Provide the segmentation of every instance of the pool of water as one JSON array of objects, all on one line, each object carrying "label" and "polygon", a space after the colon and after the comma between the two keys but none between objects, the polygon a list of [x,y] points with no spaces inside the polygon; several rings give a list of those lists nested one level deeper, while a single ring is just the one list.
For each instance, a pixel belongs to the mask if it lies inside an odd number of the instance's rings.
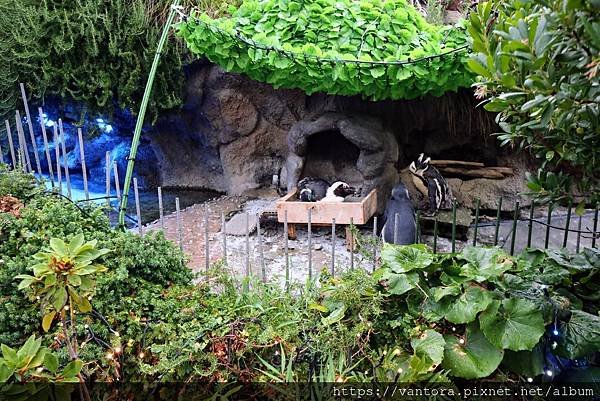
[{"label": "pool of water", "polygon": [[[195,190],[175,188],[163,188],[162,191],[164,214],[170,213],[176,211],[176,198],[179,198],[181,209],[198,203],[202,203],[222,195],[218,192],[209,190]],[[157,188],[152,188],[140,188],[139,194],[142,223],[145,224],[159,219],[159,209]],[[86,198],[84,190],[83,177],[81,174],[71,173],[70,177],[71,187],[71,200],[80,204],[85,202]],[[89,197],[90,201],[98,204],[102,204],[106,203],[106,188],[104,184],[100,184],[89,180],[88,185]],[[136,219],[136,210],[134,192],[132,184],[129,194],[127,213],[128,225],[135,225]],[[117,220],[117,213],[118,203],[116,190],[113,186],[111,189],[111,206],[115,211],[109,215],[114,224]],[[43,175],[46,187],[52,190],[52,184],[49,175]],[[68,196],[66,182],[62,181],[62,194]]]}]

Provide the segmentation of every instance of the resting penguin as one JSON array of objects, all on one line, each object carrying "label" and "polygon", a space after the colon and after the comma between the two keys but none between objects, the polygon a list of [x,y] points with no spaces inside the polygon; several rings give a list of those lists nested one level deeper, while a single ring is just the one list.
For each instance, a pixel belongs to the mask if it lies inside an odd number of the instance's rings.
[{"label": "resting penguin", "polygon": [[327,190],[326,195],[321,201],[334,202],[343,202],[346,196],[352,195],[356,193],[356,189],[348,184],[341,181],[337,181],[330,186]]},{"label": "resting penguin", "polygon": [[[384,214],[384,224],[380,234],[384,243],[393,243],[401,245],[414,244],[416,229],[416,224],[413,205],[407,190],[403,183],[399,183],[393,188],[391,197],[386,206]],[[395,227],[395,215],[398,214],[397,234],[394,233]],[[394,237],[396,237],[396,241],[394,243]]]},{"label": "resting penguin", "polygon": [[326,196],[327,190],[330,185],[326,180],[318,178],[309,177],[305,177],[297,183],[298,191],[298,196],[301,201],[308,202],[315,202],[322,199]]},{"label": "resting penguin", "polygon": [[437,169],[430,164],[430,158],[421,153],[418,158],[409,165],[409,169],[412,174],[415,185],[419,191],[429,198],[429,208],[430,212],[435,213],[441,209],[451,209],[453,197],[450,189],[446,181]]}]

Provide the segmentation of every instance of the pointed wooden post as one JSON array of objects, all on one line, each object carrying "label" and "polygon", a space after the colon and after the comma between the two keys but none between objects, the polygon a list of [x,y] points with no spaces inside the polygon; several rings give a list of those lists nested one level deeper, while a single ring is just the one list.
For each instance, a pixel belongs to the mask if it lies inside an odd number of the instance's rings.
[{"label": "pointed wooden post", "polygon": [[17,160],[11,131],[10,122],[7,120],[5,120],[5,125],[6,125],[9,148],[12,164],[12,168],[15,169],[17,164]]},{"label": "pointed wooden post", "polygon": [[138,232],[141,237],[143,234],[143,228],[141,215],[141,211],[139,195],[138,186],[138,182],[136,177],[133,178],[134,189],[134,193],[136,209],[136,213],[138,228]]},{"label": "pointed wooden post", "polygon": [[60,149],[59,136],[58,131],[56,126],[54,126],[53,129],[53,137],[54,143],[57,173],[57,180],[59,193],[62,195],[63,189],[62,185],[62,181],[60,161]]},{"label": "pointed wooden post", "polygon": [[28,149],[27,143],[25,137],[20,114],[18,110],[15,113],[15,122],[16,124],[19,143],[19,147],[22,155],[23,172],[31,172],[33,171],[31,166]]},{"label": "pointed wooden post", "polygon": [[[27,123],[30,135],[30,138],[32,142],[32,147],[34,154],[37,172],[41,175],[42,171],[39,157],[37,144],[34,131],[30,112],[26,94],[25,89],[23,83],[20,83],[20,87],[26,115]],[[43,119],[42,122],[43,125]]]},{"label": "pointed wooden post", "polygon": [[85,157],[84,145],[82,133],[82,129],[78,127],[78,136],[80,151],[80,156],[82,169],[85,199],[89,201],[88,179],[87,176],[87,169]]},{"label": "pointed wooden post", "polygon": [[49,147],[47,136],[46,128],[43,117],[43,111],[41,107],[39,107],[38,112],[42,134],[45,155],[52,186],[53,188],[55,184],[54,180],[53,165],[50,152]]},{"label": "pointed wooden post", "polygon": [[60,143],[62,148],[63,166],[64,170],[67,189],[67,195],[69,199],[72,199],[72,191],[70,177],[67,154],[66,149],[66,136],[63,128],[62,119],[58,119],[59,127]]}]

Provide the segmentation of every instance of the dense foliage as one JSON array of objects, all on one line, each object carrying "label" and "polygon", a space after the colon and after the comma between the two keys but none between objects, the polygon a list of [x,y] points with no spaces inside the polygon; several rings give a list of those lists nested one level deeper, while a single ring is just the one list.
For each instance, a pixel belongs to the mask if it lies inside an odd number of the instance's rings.
[{"label": "dense foliage", "polygon": [[469,61],[470,68],[480,76],[477,85],[478,96],[486,99],[485,106],[487,110],[499,113],[497,119],[503,131],[498,137],[503,143],[530,150],[543,164],[537,176],[531,178],[529,188],[545,196],[559,197],[567,195],[575,177],[580,188],[597,199],[600,193],[600,51],[599,1],[571,0],[500,1],[492,0],[478,4],[476,12],[471,13],[469,31],[472,37],[474,54]]},{"label": "dense foliage", "polygon": [[[42,373],[47,381],[65,369],[71,375],[80,368],[83,377],[99,381],[144,382],[145,387],[162,382],[203,383],[200,389],[192,387],[190,391],[239,391],[237,386],[218,388],[218,382],[242,380],[247,382],[266,381],[273,383],[318,381],[439,382],[452,387],[452,377],[473,379],[516,380],[540,376],[543,370],[552,369],[556,376],[566,373],[551,358],[579,359],[597,366],[596,354],[600,349],[599,286],[600,252],[589,249],[576,256],[562,251],[531,250],[514,258],[495,248],[468,248],[459,254],[433,254],[423,246],[385,246],[382,253],[383,266],[372,275],[359,268],[335,279],[322,272],[319,281],[287,290],[276,285],[250,281],[246,291],[218,265],[196,285],[180,251],[160,234],[135,235],[111,230],[102,209],[86,208],[82,210],[66,200],[31,189],[19,195],[25,205],[19,216],[0,212],[0,342],[16,350],[33,334],[40,338],[35,369],[20,379],[29,380]],[[43,324],[42,317],[48,311],[35,296],[41,287],[18,289],[18,285],[30,277],[21,274],[47,275],[47,266],[57,266],[49,254],[73,261],[71,267],[79,271],[92,267],[97,280],[90,308],[69,309],[71,331],[65,335],[64,324]],[[79,341],[78,356],[83,365],[70,365],[65,339],[72,334]],[[143,399],[150,389],[136,389],[122,399]],[[0,373],[10,377],[3,365],[0,358]],[[169,387],[160,391],[163,398],[168,399]],[[28,179],[20,173],[5,172],[9,175]],[[0,197],[6,194],[8,188],[0,187]],[[91,392],[109,389],[91,386]],[[75,279],[77,291],[81,291],[79,279]],[[47,346],[53,351],[38,351]]]},{"label": "dense foliage", "polygon": [[[378,0],[314,0],[306,1],[250,0],[244,2],[232,16],[218,19],[194,12],[189,20],[179,25],[178,32],[193,53],[204,56],[229,71],[244,73],[256,80],[270,83],[276,87],[299,88],[310,94],[317,92],[345,95],[361,95],[370,99],[408,99],[430,94],[438,96],[445,92],[470,85],[474,79],[464,66],[467,56],[465,52],[457,52],[446,56],[404,65],[378,65],[360,64],[353,61],[405,61],[448,52],[466,44],[466,33],[460,28],[431,25],[405,0],[382,1]],[[268,47],[272,50],[248,46],[249,42]],[[336,59],[352,60],[349,62],[335,62]],[[316,58],[332,60],[322,62]]]},{"label": "dense foliage", "polygon": [[[3,67],[0,71],[0,116],[12,111],[20,104],[19,82],[25,83],[28,91],[34,98],[57,95],[68,101],[81,102],[94,111],[110,112],[114,107],[138,109],[162,28],[165,10],[171,2],[164,0],[145,1],[105,0],[54,0],[41,2],[33,0],[0,0],[0,57],[3,61]],[[182,47],[171,42],[163,52],[154,87],[154,94],[149,105],[152,114],[180,105],[183,80],[182,62],[185,58]]]}]

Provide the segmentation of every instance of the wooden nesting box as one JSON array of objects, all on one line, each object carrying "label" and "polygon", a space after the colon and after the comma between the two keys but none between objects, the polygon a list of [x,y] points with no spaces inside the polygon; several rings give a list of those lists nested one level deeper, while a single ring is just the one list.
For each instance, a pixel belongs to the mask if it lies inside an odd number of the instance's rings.
[{"label": "wooden nesting box", "polygon": [[279,199],[276,204],[278,221],[283,223],[285,219],[285,212],[287,209],[287,221],[291,224],[308,224],[308,209],[311,209],[311,224],[318,225],[331,225],[333,218],[336,224],[347,225],[352,221],[356,225],[366,224],[369,219],[376,213],[377,207],[377,192],[374,188],[363,198],[355,202],[329,202],[325,201],[313,202],[303,202],[298,200],[296,190]]}]

